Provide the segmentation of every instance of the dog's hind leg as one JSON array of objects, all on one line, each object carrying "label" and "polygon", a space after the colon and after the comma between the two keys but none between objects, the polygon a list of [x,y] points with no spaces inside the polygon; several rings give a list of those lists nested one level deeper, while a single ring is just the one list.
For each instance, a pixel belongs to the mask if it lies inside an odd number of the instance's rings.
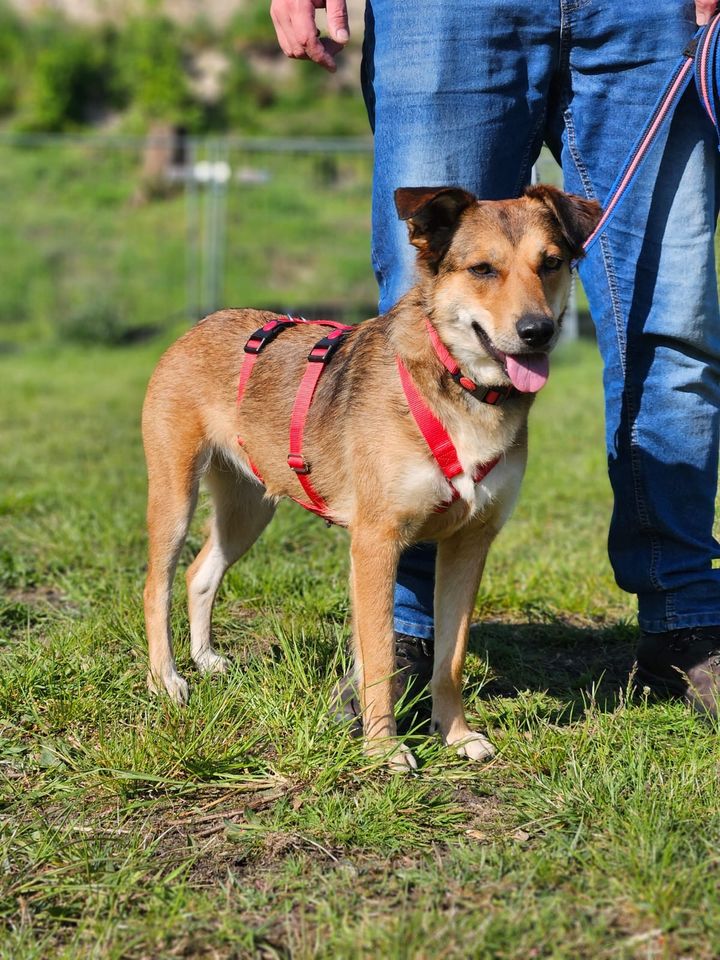
[{"label": "dog's hind leg", "polygon": [[264,488],[239,472],[220,458],[213,458],[205,477],[214,507],[209,537],[186,573],[191,637],[191,655],[198,668],[205,673],[222,673],[228,668],[228,661],[213,649],[211,639],[212,610],[218,588],[227,569],[252,546],[272,517],[275,509],[272,503],[264,499]]},{"label": "dog's hind leg", "polygon": [[391,768],[398,771],[413,770],[416,766],[415,759],[404,744],[397,742],[392,689],[392,677],[395,670],[395,654],[393,620],[393,588],[399,555],[399,539],[395,532],[370,528],[352,529],[351,556],[351,593],[353,605],[353,632],[357,686],[360,692],[366,752],[373,756],[385,757]]},{"label": "dog's hind leg", "polygon": [[153,427],[149,426],[145,434],[148,469],[148,500],[147,517],[149,541],[149,559],[144,595],[145,620],[149,649],[150,668],[147,679],[149,690],[157,693],[163,688],[176,703],[185,704],[188,698],[187,684],[177,671],[173,651],[170,624],[172,585],[178,560],[196,504],[199,479],[203,466],[200,455],[184,457],[176,456],[154,437],[151,443],[148,434]]},{"label": "dog's hind leg", "polygon": [[483,760],[493,755],[495,749],[482,734],[471,730],[466,721],[461,690],[462,678],[472,613],[487,555],[494,534],[486,527],[478,531],[467,527],[438,544],[434,609],[435,625],[435,657],[432,684],[432,730],[439,730],[445,743],[456,748],[458,754],[474,760]]}]

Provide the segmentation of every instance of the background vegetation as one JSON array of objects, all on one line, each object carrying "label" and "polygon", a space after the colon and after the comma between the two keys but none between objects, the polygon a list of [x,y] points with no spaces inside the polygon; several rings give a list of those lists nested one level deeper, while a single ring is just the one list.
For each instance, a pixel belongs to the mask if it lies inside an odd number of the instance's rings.
[{"label": "background vegetation", "polygon": [[[266,0],[253,0],[243,6],[227,25],[219,29],[203,18],[184,25],[163,15],[151,1],[142,15],[131,15],[120,22],[91,26],[68,21],[58,14],[47,10],[23,20],[0,0],[0,122],[17,131],[65,131],[111,125],[114,129],[141,132],[154,120],[180,124],[193,133],[232,131],[245,134],[308,135],[366,135],[367,121],[359,90],[359,78],[354,69],[333,77],[307,63],[295,63],[289,72],[276,42]],[[213,52],[218,63],[218,89],[207,95],[193,83],[206,52]]]}]

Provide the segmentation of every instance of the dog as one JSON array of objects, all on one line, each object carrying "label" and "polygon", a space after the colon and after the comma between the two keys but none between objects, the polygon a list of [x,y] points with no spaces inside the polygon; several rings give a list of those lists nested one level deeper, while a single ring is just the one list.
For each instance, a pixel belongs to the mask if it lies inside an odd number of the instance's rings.
[{"label": "dog", "polygon": [[[350,329],[331,329],[320,348],[317,342],[325,328],[250,309],[226,309],[207,316],[169,348],[158,363],[148,387],[142,419],[148,478],[149,560],[144,600],[150,666],[147,685],[183,704],[189,692],[175,665],[169,623],[172,580],[196,503],[200,479],[204,478],[214,506],[208,539],[186,573],[193,661],[202,672],[223,673],[229,665],[211,644],[211,617],[215,595],[226,570],[248,550],[271,519],[278,500],[291,496],[332,521],[345,525],[350,533],[352,622],[356,677],[367,754],[384,758],[394,771],[417,767],[411,751],[397,737],[391,686],[394,671],[393,590],[399,554],[411,544],[436,540],[435,641],[431,728],[461,755],[480,762],[494,753],[488,738],[467,726],[460,686],[472,613],[489,547],[512,511],[526,464],[528,411],[548,375],[548,355],[558,338],[571,284],[571,265],[602,215],[598,203],[539,184],[517,199],[485,202],[459,187],[400,188],[394,200],[416,252],[418,282],[389,312]],[[297,428],[298,404],[305,407],[300,413],[303,450],[288,451],[288,432]],[[296,399],[298,384],[314,376],[314,394]],[[334,348],[320,376],[310,360]],[[257,344],[280,326],[283,335],[260,352]]]}]

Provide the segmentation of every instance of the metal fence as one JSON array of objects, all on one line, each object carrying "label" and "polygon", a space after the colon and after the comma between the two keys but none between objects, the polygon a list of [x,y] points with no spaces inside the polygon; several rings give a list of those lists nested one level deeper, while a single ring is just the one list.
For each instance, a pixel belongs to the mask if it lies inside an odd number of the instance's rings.
[{"label": "metal fence", "polygon": [[[0,136],[0,344],[49,338],[126,342],[184,317],[191,321],[222,305],[245,305],[352,321],[374,314],[377,295],[369,254],[372,149],[370,140],[247,140],[236,138],[192,138],[170,130],[145,137],[98,135]],[[550,161],[543,159],[539,171],[542,179],[558,179]]]}]

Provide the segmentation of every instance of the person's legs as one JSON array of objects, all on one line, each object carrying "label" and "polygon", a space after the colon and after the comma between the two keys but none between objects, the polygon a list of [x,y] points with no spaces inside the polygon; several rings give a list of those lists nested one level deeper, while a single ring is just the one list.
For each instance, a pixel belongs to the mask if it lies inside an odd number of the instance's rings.
[{"label": "person's legs", "polygon": [[[593,314],[603,359],[609,472],[615,498],[608,548],[618,585],[638,596],[639,624],[648,634],[720,624],[720,570],[712,567],[720,548],[712,534],[717,481],[720,392],[720,334],[713,240],[716,211],[717,148],[710,123],[702,112],[693,86],[678,107],[669,132],[646,161],[634,187],[600,241],[579,268]],[[650,18],[643,0],[627,0],[622,9],[564,1],[564,46],[568,59],[565,98],[554,117],[554,131],[562,130],[562,161],[567,189],[603,200],[673,66],[695,29],[693,4],[662,0]]]},{"label": "person's legs", "polygon": [[[394,189],[403,186],[459,185],[488,200],[517,196],[529,180],[531,168],[541,147],[548,94],[559,50],[559,12],[526,0],[499,3],[495,0],[448,3],[443,0],[428,0],[415,4],[398,4],[392,0],[368,0],[363,68],[363,88],[375,137],[375,163],[373,193],[372,257],[380,289],[380,312],[387,311],[414,282],[414,250],[408,242],[406,225],[398,220],[393,199]],[[428,640],[433,632],[434,545],[421,544],[404,553],[399,565],[395,601],[395,626],[399,633]]]},{"label": "person's legs", "polygon": [[[606,437],[615,504],[610,534],[610,556],[620,587],[638,595],[640,627],[653,631],[720,623],[720,572],[711,566],[720,549],[712,534],[717,478],[720,389],[720,327],[714,259],[716,148],[713,131],[691,87],[679,106],[666,141],[648,159],[633,189],[604,236],[581,266],[605,366]],[[621,17],[613,10],[582,4],[569,20],[571,95],[565,117],[563,160],[567,186],[602,201],[671,69],[694,30],[693,5],[664,0],[649,19],[643,0],[626,0]]]}]

